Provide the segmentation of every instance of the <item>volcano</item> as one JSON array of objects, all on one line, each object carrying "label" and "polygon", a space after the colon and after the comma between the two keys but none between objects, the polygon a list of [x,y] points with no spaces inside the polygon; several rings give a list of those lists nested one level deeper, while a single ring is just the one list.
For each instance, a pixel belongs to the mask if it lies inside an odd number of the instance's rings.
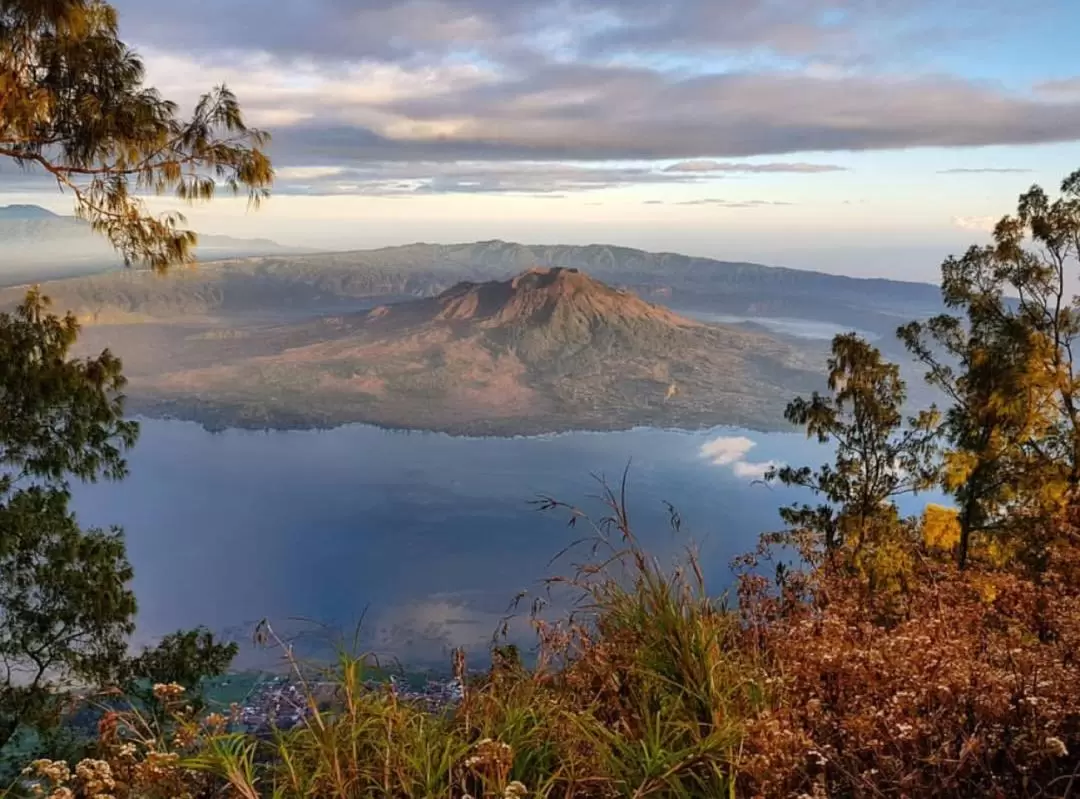
[{"label": "volcano", "polygon": [[783,409],[792,395],[821,387],[820,355],[760,332],[691,320],[572,268],[532,268],[507,281],[462,282],[436,296],[378,307],[370,312],[337,316],[245,334],[219,365],[173,371],[131,385],[138,408],[140,394],[153,397],[153,411],[205,418],[209,410],[220,424],[278,426],[306,421],[318,426],[354,422],[475,434],[526,434],[572,429],[616,429],[642,425],[697,428],[725,423],[770,430],[783,427]]}]

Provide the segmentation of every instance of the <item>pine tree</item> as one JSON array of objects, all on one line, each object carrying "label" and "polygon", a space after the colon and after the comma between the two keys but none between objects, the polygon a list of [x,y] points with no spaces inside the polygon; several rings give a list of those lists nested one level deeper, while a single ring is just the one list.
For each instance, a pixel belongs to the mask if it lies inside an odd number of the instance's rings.
[{"label": "pine tree", "polygon": [[179,213],[151,216],[139,193],[171,194],[187,203],[212,198],[220,185],[234,192],[245,191],[253,204],[265,198],[274,175],[264,148],[268,135],[247,126],[235,97],[224,85],[204,95],[189,119],[181,119],[176,104],[162,98],[156,90],[143,85],[144,69],[140,59],[118,38],[116,9],[101,0],[0,0],[0,156],[54,179],[59,188],[74,195],[76,214],[107,236],[129,264],[140,263],[160,270],[192,259],[196,235],[179,227],[185,221]]},{"label": "pine tree", "polygon": [[[22,728],[44,730],[55,722],[65,686],[102,684],[145,672],[190,675],[224,668],[235,650],[192,633],[181,633],[132,662],[126,656],[136,605],[121,531],[82,530],[69,509],[71,480],[121,479],[127,471],[123,453],[136,441],[137,425],[124,419],[121,364],[108,350],[91,359],[73,358],[70,351],[79,333],[75,318],[50,314],[47,299],[35,289],[15,312],[0,316],[0,749]],[[196,234],[181,228],[182,214],[150,215],[142,197],[147,194],[170,194],[186,203],[211,199],[220,187],[246,195],[255,204],[267,196],[274,172],[264,150],[268,135],[246,125],[235,97],[223,86],[201,98],[190,118],[181,119],[177,106],[143,83],[142,61],[118,38],[116,9],[103,0],[0,0],[0,157],[54,180],[60,190],[73,194],[76,214],[107,236],[127,262],[160,270],[192,260]]]},{"label": "pine tree", "polygon": [[1075,503],[1080,485],[1080,379],[1073,364],[1073,349],[1080,334],[1080,314],[1070,289],[1068,271],[1080,253],[1080,172],[1063,182],[1063,196],[1053,203],[1037,185],[1020,197],[1016,216],[1005,216],[995,228],[993,245],[971,247],[962,257],[948,259],[942,266],[942,293],[950,313],[902,327],[898,333],[909,349],[928,369],[927,380],[947,394],[952,404],[945,416],[944,430],[950,446],[944,458],[943,487],[957,499],[960,529],[958,563],[966,566],[974,536],[1004,534],[1026,538],[1020,545],[1037,561],[1041,558],[1039,534],[1067,503]]},{"label": "pine tree", "polygon": [[124,420],[120,364],[108,351],[93,359],[74,359],[68,354],[78,332],[74,317],[60,318],[47,312],[47,300],[33,291],[15,313],[0,315],[0,461],[3,465],[0,495],[0,747],[23,726],[46,726],[55,720],[57,690],[74,682],[93,684],[107,679],[122,665],[136,607],[129,583],[132,576],[120,531],[82,530],[68,509],[70,479],[122,478],[127,468],[122,453],[136,441],[137,425]]},{"label": "pine tree", "polygon": [[866,545],[881,543],[899,521],[894,498],[931,485],[936,474],[934,452],[937,415],[934,410],[925,411],[914,418],[904,419],[903,411],[907,390],[896,365],[884,361],[879,351],[853,333],[835,336],[828,365],[830,395],[815,394],[809,399],[795,398],[785,410],[788,421],[805,428],[808,436],[836,446],[835,462],[817,468],[786,466],[773,468],[765,479],[809,489],[826,501],[816,506],[796,505],[781,509],[781,516],[793,530],[809,532],[818,553],[835,562],[842,551],[848,564],[858,561]]}]

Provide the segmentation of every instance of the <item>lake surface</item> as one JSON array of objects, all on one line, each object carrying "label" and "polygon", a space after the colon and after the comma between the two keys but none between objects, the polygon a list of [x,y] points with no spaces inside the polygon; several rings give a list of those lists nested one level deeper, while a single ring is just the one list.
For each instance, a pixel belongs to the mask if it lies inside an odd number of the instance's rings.
[{"label": "lake surface", "polygon": [[[359,425],[324,431],[210,433],[191,423],[143,419],[141,439],[129,459],[132,474],[125,482],[78,487],[74,504],[82,524],[125,527],[139,605],[139,638],[148,640],[179,628],[202,624],[244,640],[258,619],[268,616],[285,630],[311,627],[288,619],[298,617],[349,630],[364,615],[364,641],[407,662],[441,661],[453,645],[483,650],[517,591],[542,592],[541,578],[570,568],[570,559],[549,567],[551,557],[585,532],[585,524],[567,527],[567,512],[539,513],[528,502],[549,494],[600,517],[605,515],[592,474],[603,474],[617,484],[627,463],[630,516],[640,539],[660,559],[671,559],[691,536],[699,545],[711,586],[719,592],[730,582],[729,558],[752,547],[760,531],[777,528],[776,507],[797,497],[794,492],[752,484],[770,461],[816,464],[828,457],[828,450],[796,434],[761,434],[726,428],[696,433],[646,429],[613,433],[573,433],[534,438],[482,439],[390,431]],[[664,501],[674,504],[683,518],[683,535],[673,535]]]}]

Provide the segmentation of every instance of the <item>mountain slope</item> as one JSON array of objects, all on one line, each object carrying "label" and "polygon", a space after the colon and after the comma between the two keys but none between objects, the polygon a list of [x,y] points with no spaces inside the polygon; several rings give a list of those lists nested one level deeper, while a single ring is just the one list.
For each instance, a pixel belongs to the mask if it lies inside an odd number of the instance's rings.
[{"label": "mountain slope", "polygon": [[[138,410],[195,419],[214,426],[305,426],[364,421],[388,426],[489,434],[520,434],[580,428],[611,429],[645,424],[693,428],[724,423],[763,428],[783,427],[782,410],[791,394],[819,387],[820,351],[798,348],[762,334],[692,321],[570,269],[536,268],[509,280],[459,284],[437,296],[344,316],[220,335],[225,347],[194,341],[157,363],[189,366],[155,373],[151,363],[136,364],[130,390]],[[214,365],[197,365],[200,346]]]}]

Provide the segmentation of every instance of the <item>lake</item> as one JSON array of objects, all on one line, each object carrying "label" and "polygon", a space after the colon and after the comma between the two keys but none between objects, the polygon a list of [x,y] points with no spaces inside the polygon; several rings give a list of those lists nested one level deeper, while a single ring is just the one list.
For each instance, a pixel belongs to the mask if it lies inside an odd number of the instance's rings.
[{"label": "lake", "polygon": [[[287,620],[298,617],[340,629],[351,628],[362,617],[365,643],[408,662],[441,661],[454,645],[483,650],[517,591],[542,592],[541,578],[569,568],[569,559],[549,566],[551,557],[586,531],[582,523],[570,529],[567,512],[539,513],[528,502],[548,494],[602,517],[594,472],[617,483],[628,462],[628,502],[636,532],[648,549],[662,559],[672,559],[690,536],[698,542],[711,586],[719,591],[730,582],[729,559],[753,546],[760,531],[777,528],[776,506],[796,497],[791,491],[752,484],[770,461],[818,464],[828,451],[798,434],[759,434],[724,427],[696,433],[647,429],[610,433],[572,433],[530,438],[483,439],[391,431],[359,425],[321,431],[211,433],[192,423],[143,419],[141,440],[130,456],[131,475],[126,481],[77,487],[74,506],[83,525],[125,527],[139,604],[138,637],[147,641],[175,629],[202,624],[244,640],[257,620],[267,616],[286,629],[311,628],[310,623]],[[683,518],[683,535],[673,535],[664,501],[674,504]]]}]

